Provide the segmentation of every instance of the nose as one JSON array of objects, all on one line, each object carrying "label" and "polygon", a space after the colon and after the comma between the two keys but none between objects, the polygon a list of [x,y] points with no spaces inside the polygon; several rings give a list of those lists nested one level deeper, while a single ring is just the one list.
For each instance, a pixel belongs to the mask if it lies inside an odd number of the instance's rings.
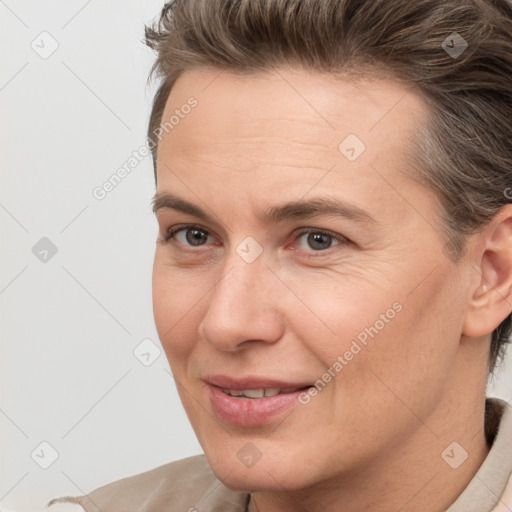
[{"label": "nose", "polygon": [[276,343],[282,336],[283,327],[280,282],[261,257],[251,263],[246,263],[235,252],[223,268],[222,275],[210,294],[207,311],[200,324],[199,329],[200,336],[217,349],[223,351],[233,352],[249,345],[245,342]]}]

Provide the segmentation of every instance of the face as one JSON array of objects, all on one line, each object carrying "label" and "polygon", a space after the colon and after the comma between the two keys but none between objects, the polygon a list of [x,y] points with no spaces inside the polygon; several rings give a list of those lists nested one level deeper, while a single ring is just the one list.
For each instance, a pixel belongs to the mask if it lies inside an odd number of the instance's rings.
[{"label": "face", "polygon": [[161,140],[158,151],[156,212],[159,228],[153,272],[153,297],[156,326],[186,411],[213,471],[230,487],[245,490],[300,489],[366,468],[373,461],[384,460],[423,426],[417,419],[433,415],[453,377],[451,370],[458,347],[467,291],[461,271],[444,254],[436,199],[431,192],[412,179],[407,157],[415,127],[423,118],[426,108],[420,97],[396,83],[374,79],[355,82],[348,77],[339,79],[294,69],[242,76],[207,69],[185,72],[174,85],[161,122],[178,115]]}]

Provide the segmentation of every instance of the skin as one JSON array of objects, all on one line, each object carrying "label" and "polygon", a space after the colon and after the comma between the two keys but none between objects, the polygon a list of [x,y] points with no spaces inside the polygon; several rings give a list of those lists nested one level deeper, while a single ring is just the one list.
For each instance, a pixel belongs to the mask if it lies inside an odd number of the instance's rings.
[{"label": "skin", "polygon": [[[193,95],[199,104],[160,140],[157,161],[157,193],[171,192],[207,211],[212,221],[162,207],[156,212],[159,228],[154,262],[153,295],[155,322],[185,409],[214,474],[230,488],[252,492],[249,511],[439,512],[445,510],[465,488],[488,453],[483,427],[489,333],[511,312],[512,212],[508,206],[483,230],[469,239],[465,257],[456,264],[445,254],[436,195],[414,180],[406,158],[415,128],[423,119],[427,108],[419,95],[396,82],[374,78],[357,81],[349,76],[335,78],[295,68],[243,76],[207,68],[185,72],[173,86],[163,117],[165,121]],[[206,374],[247,375],[314,383],[347,351],[358,334],[378,320],[396,302],[402,308],[307,405],[298,404],[264,426],[241,427],[215,417],[203,378]],[[364,210],[376,220],[370,223],[326,214],[266,224],[258,215],[270,205],[327,195]],[[191,246],[184,230],[166,243],[161,242],[169,228],[189,223],[200,225],[206,244]],[[337,148],[351,132],[364,142],[366,150],[352,163]],[[250,235],[264,250],[254,262],[246,263],[235,250]],[[328,230],[341,240],[327,238],[327,249],[317,250],[300,228]],[[467,459],[454,470],[440,455],[454,441],[467,452]],[[261,459],[248,469],[236,455],[250,441],[260,451]]]}]

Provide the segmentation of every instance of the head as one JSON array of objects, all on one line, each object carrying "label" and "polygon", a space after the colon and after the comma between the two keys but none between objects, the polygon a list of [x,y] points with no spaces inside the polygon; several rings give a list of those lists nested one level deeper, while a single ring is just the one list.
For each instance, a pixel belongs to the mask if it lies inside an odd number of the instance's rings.
[{"label": "head", "polygon": [[[213,470],[234,487],[308,486],[386,455],[422,427],[417,418],[433,418],[440,403],[448,406],[463,389],[483,400],[486,378],[501,360],[511,332],[512,236],[512,9],[506,0],[437,1],[275,0],[192,0],[167,3],[157,24],[146,31],[147,44],[159,53],[153,70],[160,78],[147,133],[153,154],[157,189],[155,204],[160,230],[154,262],[153,296],[156,325],[188,415]],[[218,414],[210,393],[220,375],[241,379],[270,379],[305,386],[296,405],[263,424],[247,414],[241,423]],[[258,463],[235,472],[247,455]],[[298,458],[311,469],[307,475],[296,471]]]}]

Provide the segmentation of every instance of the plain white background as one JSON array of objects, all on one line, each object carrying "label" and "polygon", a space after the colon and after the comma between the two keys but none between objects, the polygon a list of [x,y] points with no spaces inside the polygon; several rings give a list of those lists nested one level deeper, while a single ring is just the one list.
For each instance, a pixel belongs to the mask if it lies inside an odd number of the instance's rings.
[{"label": "plain white background", "polygon": [[[143,145],[154,87],[146,88],[146,79],[154,56],[142,43],[144,24],[157,16],[164,2],[153,0],[78,0],[44,1],[0,0],[0,73],[2,183],[0,201],[2,237],[2,270],[0,284],[2,328],[0,433],[1,437],[0,510],[39,511],[43,503],[55,496],[85,494],[98,486],[202,451],[184,414],[163,352],[147,367],[132,352],[145,338],[160,347],[153,321],[151,297],[151,267],[157,227],[150,205],[154,189],[152,163],[148,155],[101,201],[91,191],[101,185]],[[510,362],[489,387],[489,395],[512,400],[512,366]]]}]

